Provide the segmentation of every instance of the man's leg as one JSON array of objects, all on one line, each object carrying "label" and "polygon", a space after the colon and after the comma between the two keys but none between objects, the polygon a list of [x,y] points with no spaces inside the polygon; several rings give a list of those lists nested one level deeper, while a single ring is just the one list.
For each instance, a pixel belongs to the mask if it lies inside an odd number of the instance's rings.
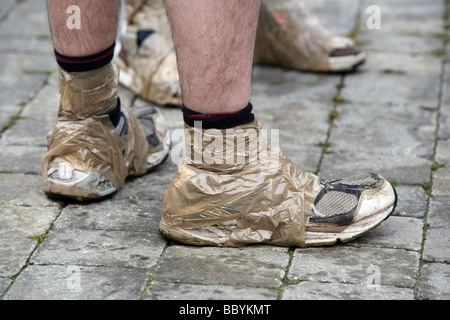
[{"label": "man's leg", "polygon": [[184,105],[194,111],[205,113],[226,113],[239,111],[247,105],[250,98],[252,66],[256,32],[260,5],[260,0],[214,1],[195,0],[191,1],[165,0],[166,7],[173,31],[178,61]]},{"label": "man's leg", "polygon": [[[48,12],[53,42],[55,50],[63,55],[76,57],[93,55],[107,49],[115,42],[118,25],[120,10],[120,0],[80,0],[76,1],[72,0],[48,0]],[[72,5],[77,5],[80,9],[80,29],[71,29],[66,25],[71,13],[66,10]]]},{"label": "man's leg", "polygon": [[[48,0],[48,6],[50,23],[55,50],[55,54],[58,65],[59,87],[61,98],[56,124],[47,136],[48,150],[42,161],[42,170],[45,181],[44,191],[49,195],[80,200],[97,200],[111,195],[122,187],[127,176],[144,174],[152,167],[161,163],[168,152],[167,130],[164,126],[164,121],[154,121],[161,118],[157,108],[145,108],[134,114],[125,106],[121,104],[118,94],[118,69],[112,61],[113,57],[119,16],[120,0]],[[80,27],[71,28],[68,22],[76,12],[67,9],[74,6],[79,10]]]},{"label": "man's leg", "polygon": [[260,1],[198,0],[189,1],[165,0],[166,6],[173,29],[184,102],[183,110],[186,129],[186,154],[177,167],[177,172],[164,197],[160,229],[163,234],[179,242],[198,245],[236,246],[253,243],[269,243],[278,245],[297,246],[332,244],[339,240],[347,241],[363,234],[381,223],[394,210],[396,198],[394,189],[386,180],[375,174],[363,175],[326,183],[294,163],[276,148],[271,148],[265,139],[258,121],[253,116],[250,102],[252,58]]}]

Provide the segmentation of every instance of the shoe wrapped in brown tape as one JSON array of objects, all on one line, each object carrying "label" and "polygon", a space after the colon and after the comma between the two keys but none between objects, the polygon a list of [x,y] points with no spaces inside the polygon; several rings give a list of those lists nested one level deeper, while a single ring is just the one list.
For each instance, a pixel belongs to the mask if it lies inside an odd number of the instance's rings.
[{"label": "shoe wrapped in brown tape", "polygon": [[186,127],[186,152],[182,161],[178,164],[175,177],[164,195],[162,219],[160,225],[161,232],[171,238],[183,243],[200,245],[237,246],[255,243],[267,243],[288,246],[305,246],[305,227],[310,205],[320,190],[319,179],[284,156],[278,148],[270,147],[261,130],[260,124],[256,121],[230,130],[202,130],[198,128]]},{"label": "shoe wrapped in brown tape", "polygon": [[120,54],[114,58],[122,70],[120,80],[122,84],[147,100],[155,102],[161,105],[181,105],[181,92],[175,50],[173,44],[170,25],[168,21],[164,6],[161,0],[126,0],[127,15],[120,36]]},{"label": "shoe wrapped in brown tape", "polygon": [[[121,137],[111,122],[108,113],[117,106],[118,68],[111,63],[102,68],[83,73],[69,73],[59,68],[60,92],[61,96],[59,110],[56,124],[47,136],[48,151],[42,160],[42,171],[45,181],[48,177],[48,169],[52,161],[61,161],[68,165],[71,170],[78,170],[84,173],[91,173],[96,172],[103,177],[95,183],[111,183],[117,191],[123,186],[127,176],[144,174],[147,170],[147,160],[149,152],[149,146],[144,132],[139,122],[133,114],[127,107],[122,105],[121,109],[126,119],[127,132]],[[76,195],[80,197],[89,198],[97,196],[83,190],[64,190],[72,187],[53,185],[46,186],[46,192],[67,195]]]},{"label": "shoe wrapped in brown tape", "polygon": [[320,72],[340,72],[352,70],[365,61],[366,55],[357,48],[351,39],[335,35],[322,25],[316,16],[312,15],[300,0],[262,0],[255,49],[255,63],[275,65],[291,69]]}]

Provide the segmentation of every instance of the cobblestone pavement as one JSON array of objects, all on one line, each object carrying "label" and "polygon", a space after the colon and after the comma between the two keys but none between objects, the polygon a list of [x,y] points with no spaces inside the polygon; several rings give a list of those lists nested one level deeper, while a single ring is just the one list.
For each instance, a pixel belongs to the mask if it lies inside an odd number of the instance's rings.
[{"label": "cobblestone pavement", "polygon": [[[450,299],[450,293],[450,84],[450,60],[448,2],[441,0],[360,0],[303,0],[319,17],[337,32],[355,37],[369,56],[367,63],[357,73],[345,75],[320,75],[259,66],[254,69],[253,103],[258,117],[266,128],[280,129],[280,144],[283,151],[306,168],[327,178],[372,171],[378,172],[396,184],[400,201],[396,213],[378,228],[353,242],[324,248],[286,248],[262,245],[242,248],[189,247],[168,243],[157,231],[163,192],[173,176],[175,166],[170,159],[151,175],[131,180],[113,199],[85,205],[52,201],[44,195],[40,161],[46,150],[45,136],[54,123],[58,102],[56,66],[53,56],[44,0],[0,0],[0,299],[348,299]],[[369,3],[381,7],[381,30],[370,30],[367,25]],[[174,108],[162,108],[172,129],[182,128],[181,112]],[[121,98],[129,105],[137,106],[146,103],[121,87]]]}]

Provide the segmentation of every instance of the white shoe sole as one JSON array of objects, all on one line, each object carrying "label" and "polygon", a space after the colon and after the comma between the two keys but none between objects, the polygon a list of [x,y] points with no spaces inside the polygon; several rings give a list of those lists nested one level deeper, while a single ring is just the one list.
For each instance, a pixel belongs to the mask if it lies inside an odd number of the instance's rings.
[{"label": "white shoe sole", "polygon": [[351,71],[355,69],[355,68],[365,62],[366,56],[367,55],[363,52],[360,53],[356,55],[350,55],[338,57],[331,57],[328,59],[331,73],[332,72],[340,72]]}]

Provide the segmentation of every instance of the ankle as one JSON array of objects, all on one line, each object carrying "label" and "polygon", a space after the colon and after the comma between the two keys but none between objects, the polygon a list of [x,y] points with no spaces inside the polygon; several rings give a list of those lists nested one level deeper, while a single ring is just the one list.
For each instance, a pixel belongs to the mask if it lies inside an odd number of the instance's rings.
[{"label": "ankle", "polygon": [[71,121],[78,120],[84,120],[93,116],[109,114],[118,106],[118,71],[116,66],[111,62],[104,66],[90,71],[82,72],[69,72],[59,67],[59,89],[61,97],[58,115],[58,120],[67,120]]}]

